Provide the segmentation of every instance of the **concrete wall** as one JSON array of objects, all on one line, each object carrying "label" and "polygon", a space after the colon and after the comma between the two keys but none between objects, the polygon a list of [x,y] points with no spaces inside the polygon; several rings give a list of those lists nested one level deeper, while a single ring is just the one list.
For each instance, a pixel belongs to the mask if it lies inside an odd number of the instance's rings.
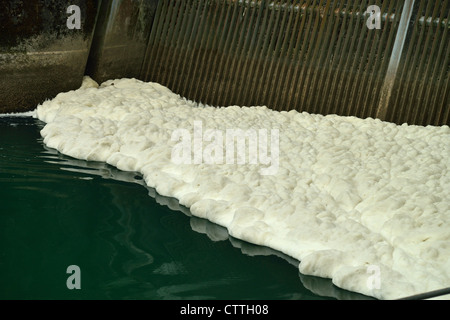
[{"label": "concrete wall", "polygon": [[[53,98],[57,93],[78,88],[84,75],[98,10],[99,1],[91,0],[71,0],[67,1],[39,0],[10,0],[2,2],[2,7],[0,11],[0,113],[9,112],[19,112],[31,110],[46,99]],[[80,29],[77,28],[77,11],[67,11],[70,5],[77,5],[80,10]]]},{"label": "concrete wall", "polygon": [[103,0],[100,9],[86,73],[100,83],[107,80],[126,77],[129,78],[140,78],[142,64],[143,64],[147,47],[158,2],[158,0]]}]

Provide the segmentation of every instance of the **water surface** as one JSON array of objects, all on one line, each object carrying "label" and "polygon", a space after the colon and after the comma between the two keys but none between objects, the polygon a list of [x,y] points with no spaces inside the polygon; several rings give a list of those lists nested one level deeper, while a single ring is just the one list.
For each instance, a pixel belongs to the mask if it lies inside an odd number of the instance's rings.
[{"label": "water surface", "polygon": [[[0,199],[2,208],[0,212],[0,299],[222,299],[284,300],[363,299],[367,297],[340,289],[332,285],[331,280],[301,275],[298,271],[298,262],[278,252],[231,238],[224,228],[191,216],[188,209],[180,206],[176,200],[157,195],[155,191],[144,186],[139,174],[122,172],[106,164],[82,161],[67,157],[45,146],[39,133],[44,124],[30,117],[0,117]],[[69,290],[65,282],[69,276],[66,272],[69,265],[78,265],[81,271],[81,290]]]}]

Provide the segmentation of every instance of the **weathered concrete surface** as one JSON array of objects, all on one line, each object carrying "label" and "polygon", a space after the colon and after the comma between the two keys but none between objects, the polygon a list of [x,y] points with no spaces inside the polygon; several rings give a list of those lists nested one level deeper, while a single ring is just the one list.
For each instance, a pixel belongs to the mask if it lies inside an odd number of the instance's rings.
[{"label": "weathered concrete surface", "polygon": [[[10,0],[1,2],[5,5],[0,12],[0,113],[11,112],[20,112],[32,110],[40,103],[53,97],[60,92],[78,88],[82,82],[89,53],[99,2],[94,0],[72,0],[68,1],[54,0]],[[77,5],[80,9],[80,16],[81,27],[72,29],[68,27],[67,21],[76,12],[67,10],[70,5]]]},{"label": "weathered concrete surface", "polygon": [[111,79],[127,77],[128,78],[140,78],[142,65],[143,65],[154,18],[159,0],[147,0],[143,1],[123,0],[103,0],[100,9],[86,73],[99,83]]}]

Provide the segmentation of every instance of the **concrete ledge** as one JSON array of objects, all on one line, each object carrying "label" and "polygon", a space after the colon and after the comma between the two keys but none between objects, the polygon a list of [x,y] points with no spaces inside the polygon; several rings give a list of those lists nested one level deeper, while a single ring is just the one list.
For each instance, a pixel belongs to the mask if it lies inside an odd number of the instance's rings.
[{"label": "concrete ledge", "polygon": [[[98,8],[98,1],[90,0],[54,1],[32,0],[23,1],[9,0],[0,14],[1,27],[0,38],[0,113],[29,111],[45,100],[53,98],[57,93],[79,88],[84,75],[95,25]],[[69,28],[68,20],[76,12],[67,10],[72,5],[76,5],[80,10],[79,18],[80,22],[80,28]]]}]

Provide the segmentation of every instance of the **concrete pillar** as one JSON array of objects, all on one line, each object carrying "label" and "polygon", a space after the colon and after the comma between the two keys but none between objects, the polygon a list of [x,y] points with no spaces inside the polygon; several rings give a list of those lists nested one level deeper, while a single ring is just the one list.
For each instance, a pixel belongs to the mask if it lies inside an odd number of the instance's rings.
[{"label": "concrete pillar", "polygon": [[67,91],[78,88],[84,75],[97,15],[99,1],[91,0],[23,0],[4,0],[0,12],[0,113],[31,111],[40,103],[53,97],[60,92]]},{"label": "concrete pillar", "polygon": [[141,70],[144,60],[156,10],[158,4],[158,0],[103,0],[100,9],[97,26],[95,32],[87,69],[86,74],[90,76],[99,83],[110,79],[123,78],[140,78]]}]

